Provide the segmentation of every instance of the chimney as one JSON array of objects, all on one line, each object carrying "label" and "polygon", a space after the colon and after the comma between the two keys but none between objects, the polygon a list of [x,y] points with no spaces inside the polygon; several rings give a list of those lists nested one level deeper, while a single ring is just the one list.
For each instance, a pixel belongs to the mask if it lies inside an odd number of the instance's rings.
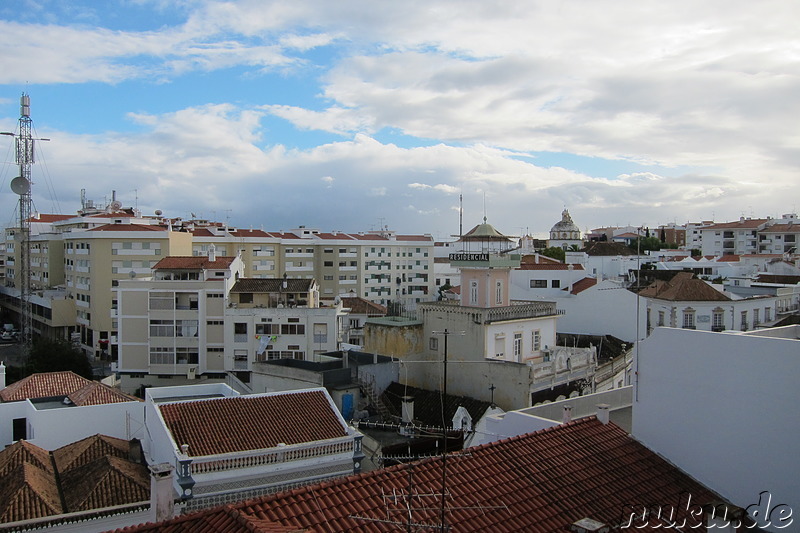
[{"label": "chimney", "polygon": [[4,389],[6,386],[6,368],[3,361],[0,361],[0,390]]},{"label": "chimney", "polygon": [[208,248],[208,258],[209,262],[215,262],[216,260],[216,248],[214,244],[210,244]]},{"label": "chimney", "polygon": [[564,405],[563,409],[562,422],[563,424],[567,424],[571,422],[572,420],[572,406],[570,405]]},{"label": "chimney", "polygon": [[173,467],[168,463],[162,463],[149,466],[151,480],[150,487],[151,515],[153,522],[159,522],[173,518],[174,514],[174,493],[172,483],[172,475]]},{"label": "chimney", "polygon": [[598,420],[602,423],[607,425],[610,421],[609,414],[610,404],[596,404],[597,412],[596,416]]},{"label": "chimney", "polygon": [[413,424],[414,414],[414,396],[402,396],[402,405],[401,410],[402,418],[402,422],[408,424]]}]

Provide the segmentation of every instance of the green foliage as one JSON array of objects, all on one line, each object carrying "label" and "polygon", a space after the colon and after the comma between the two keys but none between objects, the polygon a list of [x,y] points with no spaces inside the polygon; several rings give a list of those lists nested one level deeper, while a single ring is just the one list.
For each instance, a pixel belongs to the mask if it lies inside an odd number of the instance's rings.
[{"label": "green foliage", "polygon": [[551,258],[556,259],[562,262],[566,261],[565,260],[565,252],[562,248],[558,247],[549,247],[542,250],[541,255]]},{"label": "green foliage", "polygon": [[691,257],[700,257],[702,254],[701,250],[695,248],[690,250]]},{"label": "green foliage", "polygon": [[643,238],[638,239],[634,239],[629,246],[634,251],[638,250],[642,253],[649,251],[657,251],[665,247],[659,238],[653,237],[648,236]]},{"label": "green foliage", "polygon": [[93,379],[93,372],[91,364],[84,352],[65,340],[44,339],[40,338],[31,346],[25,371],[26,375],[43,372],[65,371],[69,370],[88,379]]}]

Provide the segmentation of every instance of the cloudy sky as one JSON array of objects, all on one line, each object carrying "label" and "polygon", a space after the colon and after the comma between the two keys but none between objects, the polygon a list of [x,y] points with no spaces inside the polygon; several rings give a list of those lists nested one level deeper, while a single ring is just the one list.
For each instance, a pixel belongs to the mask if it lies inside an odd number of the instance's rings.
[{"label": "cloudy sky", "polygon": [[[109,200],[113,189],[124,204],[188,219],[192,213],[238,226],[279,230],[305,225],[323,230],[362,231],[385,225],[402,233],[430,233],[439,239],[458,232],[459,194],[463,195],[465,231],[484,218],[509,235],[546,233],[566,206],[581,228],[773,216],[796,211],[800,154],[800,4],[791,0],[619,1],[596,0],[493,2],[483,0],[382,2],[313,0],[240,1],[180,0],[22,0],[0,4],[0,131],[16,130],[21,92],[30,94],[36,135],[53,139],[42,143],[33,172],[35,210],[73,214],[80,207],[80,191],[99,204]],[[0,137],[0,223],[13,221],[16,199],[7,186],[16,173],[11,137]]]}]

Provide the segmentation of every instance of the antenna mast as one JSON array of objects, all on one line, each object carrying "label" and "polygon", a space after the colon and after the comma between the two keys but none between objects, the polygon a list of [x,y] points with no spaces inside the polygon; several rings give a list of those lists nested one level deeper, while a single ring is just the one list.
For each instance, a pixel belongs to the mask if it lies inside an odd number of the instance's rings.
[{"label": "antenna mast", "polygon": [[17,241],[19,247],[18,251],[19,263],[17,270],[17,282],[20,293],[20,319],[21,341],[25,347],[29,347],[32,339],[31,286],[30,255],[31,209],[32,204],[31,187],[31,167],[34,162],[34,140],[32,136],[32,120],[30,116],[30,96],[23,93],[20,100],[19,132],[15,135],[16,147],[16,162],[19,166],[19,176],[12,181],[11,185],[12,191],[19,195],[20,232]]}]

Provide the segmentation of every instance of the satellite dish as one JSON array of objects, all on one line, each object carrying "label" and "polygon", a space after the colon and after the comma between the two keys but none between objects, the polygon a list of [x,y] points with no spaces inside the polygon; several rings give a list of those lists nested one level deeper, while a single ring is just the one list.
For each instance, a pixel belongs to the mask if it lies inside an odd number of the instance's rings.
[{"label": "satellite dish", "polygon": [[131,270],[128,275],[130,279],[134,279],[136,276],[137,275],[135,271]]},{"label": "satellite dish", "polygon": [[122,208],[122,204],[119,200],[115,200],[111,202],[110,206],[111,210],[116,211],[121,209]]},{"label": "satellite dish", "polygon": [[154,212],[156,216],[161,216],[162,214],[162,210],[158,209],[156,209],[155,212]]},{"label": "satellite dish", "polygon": [[18,195],[23,195],[30,192],[30,183],[25,177],[19,176],[11,180],[10,187],[13,192]]}]

